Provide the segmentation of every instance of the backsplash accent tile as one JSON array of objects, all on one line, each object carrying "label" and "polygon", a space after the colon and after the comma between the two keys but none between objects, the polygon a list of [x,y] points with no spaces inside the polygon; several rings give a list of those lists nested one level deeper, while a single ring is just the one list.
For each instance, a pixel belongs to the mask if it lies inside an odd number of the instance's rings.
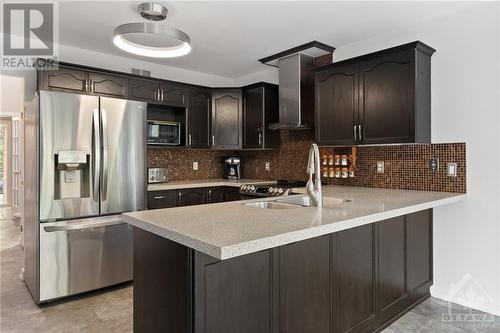
[{"label": "backsplash accent tile", "polygon": [[[281,130],[280,133],[281,146],[279,150],[253,151],[244,151],[240,154],[243,158],[243,175],[245,178],[268,179],[276,180],[280,179],[297,180],[305,180],[308,176],[306,172],[307,163],[309,148],[314,139],[314,132],[311,130],[305,130],[293,131]],[[265,171],[265,161],[270,162],[270,171]]]},{"label": "backsplash accent tile", "polygon": [[[440,144],[391,145],[387,146],[362,146],[357,148],[357,170],[354,178],[343,179],[329,178],[324,178],[324,181],[332,184],[373,187],[420,190],[466,193],[466,143],[447,143]],[[345,153],[345,148],[321,148],[320,154],[340,154]],[[447,175],[447,163],[457,163],[457,177],[451,177]],[[439,158],[439,169],[435,172],[430,172],[429,163],[430,158]],[[384,174],[376,173],[376,161],[384,161]]]},{"label": "backsplash accent tile", "polygon": [[[233,155],[232,151],[193,150],[183,149],[153,149],[149,148],[147,153],[148,161],[148,167],[164,167],[168,169],[169,180],[186,180],[205,179],[222,178],[224,173],[222,161],[224,156]],[[193,161],[197,161],[199,166],[197,171],[191,169]]]},{"label": "backsplash accent tile", "polygon": [[[392,145],[384,146],[357,146],[357,168],[354,178],[343,179],[327,178],[322,179],[327,183],[340,185],[453,192],[466,193],[466,143],[446,143],[439,144]],[[244,178],[278,180],[276,179],[307,180],[308,176],[306,172],[308,153],[310,144],[314,141],[314,134],[312,130],[291,131],[281,130],[280,134],[281,138],[281,146],[280,150],[251,151],[225,151],[174,149],[148,149],[148,167],[168,167],[170,180],[190,180],[199,179],[222,178],[224,173],[222,160],[224,156],[235,155],[241,156],[243,161],[242,172]],[[351,151],[340,148],[320,148],[320,154],[343,154]],[[447,176],[447,163],[457,162],[458,173],[456,178]],[[432,158],[439,158],[439,170],[434,173],[429,170],[428,160]],[[382,175],[376,173],[376,161],[384,161],[385,171]],[[199,161],[199,171],[192,170],[192,161]],[[270,171],[265,171],[265,162],[270,162]]]}]

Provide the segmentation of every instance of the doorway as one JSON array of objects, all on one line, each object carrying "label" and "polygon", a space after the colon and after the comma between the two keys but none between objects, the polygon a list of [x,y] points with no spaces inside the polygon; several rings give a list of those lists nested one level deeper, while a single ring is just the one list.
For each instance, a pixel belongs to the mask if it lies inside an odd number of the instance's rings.
[{"label": "doorway", "polygon": [[12,136],[12,118],[2,117],[0,120],[0,207],[11,206],[12,202],[11,194],[12,184],[12,161],[10,157],[11,156]]}]

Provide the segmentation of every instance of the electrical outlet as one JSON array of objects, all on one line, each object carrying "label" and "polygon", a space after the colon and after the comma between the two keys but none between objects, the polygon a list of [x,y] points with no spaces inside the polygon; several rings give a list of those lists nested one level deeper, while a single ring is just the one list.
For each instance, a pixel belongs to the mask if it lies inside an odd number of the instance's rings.
[{"label": "electrical outlet", "polygon": [[457,177],[457,163],[447,163],[447,175],[451,177]]},{"label": "electrical outlet", "polygon": [[429,160],[429,168],[431,172],[437,172],[439,168],[439,159],[435,158]]},{"label": "electrical outlet", "polygon": [[265,162],[265,169],[266,171],[270,171],[270,162]]},{"label": "electrical outlet", "polygon": [[196,170],[194,171],[198,170],[198,162],[193,162],[193,170]]},{"label": "electrical outlet", "polygon": [[382,161],[377,161],[376,166],[376,172],[380,174],[384,173],[385,169],[384,162]]}]

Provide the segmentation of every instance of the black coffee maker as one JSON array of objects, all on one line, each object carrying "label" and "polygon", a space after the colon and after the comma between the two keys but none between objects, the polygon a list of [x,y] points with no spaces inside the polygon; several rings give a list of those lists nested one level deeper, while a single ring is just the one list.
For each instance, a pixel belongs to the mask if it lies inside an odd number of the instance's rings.
[{"label": "black coffee maker", "polygon": [[241,178],[241,157],[237,156],[229,156],[224,158],[224,177],[227,179],[233,180],[237,180]]}]

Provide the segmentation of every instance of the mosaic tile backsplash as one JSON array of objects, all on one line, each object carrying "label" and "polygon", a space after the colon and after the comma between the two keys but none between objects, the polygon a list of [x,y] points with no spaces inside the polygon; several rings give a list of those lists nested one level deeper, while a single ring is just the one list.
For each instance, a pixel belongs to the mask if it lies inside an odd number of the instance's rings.
[{"label": "mosaic tile backsplash", "polygon": [[[461,193],[466,193],[466,148],[465,143],[396,145],[386,146],[362,146],[357,148],[357,168],[354,178],[341,179],[329,178],[322,178],[326,183],[342,185],[438,191]],[[235,154],[243,157],[243,178],[278,180],[276,179],[306,180],[308,176],[306,172],[308,153],[310,144],[314,141],[314,131],[304,131],[281,131],[281,148],[277,150],[255,151],[241,151],[237,152],[227,151],[167,149],[148,149],[148,166],[153,167],[168,167],[170,180],[185,180],[219,178],[223,177],[223,157]],[[320,154],[340,154],[351,153],[346,148],[320,148]],[[457,177],[449,177],[446,173],[447,163],[457,163]],[[435,172],[430,172],[428,164],[431,158],[439,158],[439,169]],[[376,174],[376,161],[384,161],[384,174]],[[199,162],[199,171],[192,171],[192,161]],[[270,162],[270,171],[265,170],[265,162]]]},{"label": "mosaic tile backsplash", "polygon": [[[342,185],[421,190],[466,193],[466,148],[465,143],[451,143],[449,144],[428,144],[385,146],[370,146],[357,148],[357,168],[354,178],[341,179],[333,178],[323,178],[328,183]],[[447,175],[447,163],[457,163],[457,177],[451,177]],[[331,149],[320,149],[321,154],[339,154],[350,153],[341,148]],[[435,158],[439,159],[438,171],[432,172],[429,167],[429,160]],[[384,161],[384,173],[376,173],[376,161]]]},{"label": "mosaic tile backsplash", "polygon": [[[224,156],[232,155],[231,151],[196,150],[181,149],[148,149],[148,167],[164,167],[168,169],[169,177],[170,180],[188,180],[205,179],[222,178],[224,173],[222,161]],[[192,165],[194,161],[198,161],[199,167],[197,171],[192,170]]]}]

